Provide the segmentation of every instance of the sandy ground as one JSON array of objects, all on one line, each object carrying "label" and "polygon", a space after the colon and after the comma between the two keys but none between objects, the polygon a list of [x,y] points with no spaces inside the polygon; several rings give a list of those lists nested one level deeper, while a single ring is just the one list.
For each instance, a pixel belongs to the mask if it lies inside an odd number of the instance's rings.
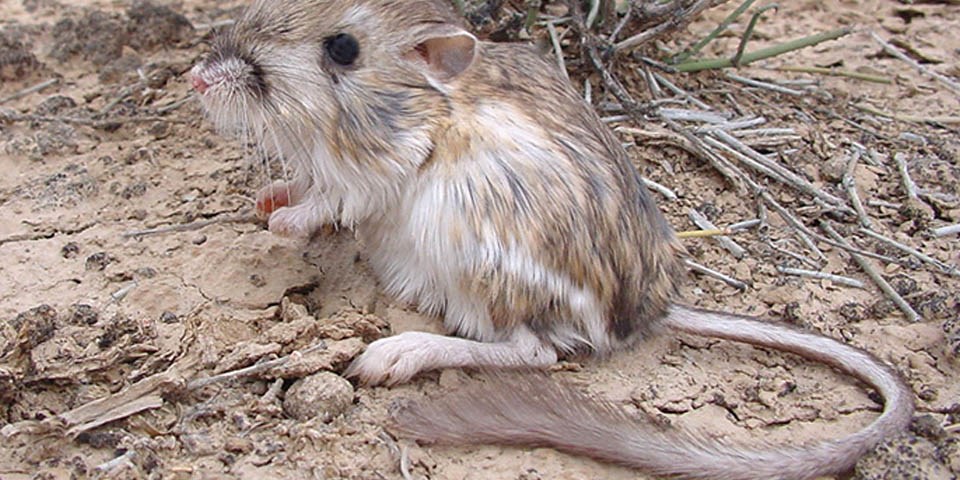
[{"label": "sandy ground", "polygon": [[[0,6],[0,333],[0,478],[400,478],[399,458],[404,451],[414,479],[515,479],[644,478],[636,473],[544,449],[426,447],[395,439],[384,425],[393,401],[457,388],[473,374],[457,371],[433,372],[397,388],[356,388],[323,371],[340,372],[368,341],[399,331],[438,328],[437,322],[383,297],[352,234],[327,232],[306,245],[274,237],[249,216],[253,194],[267,178],[233,141],[212,133],[182,75],[202,53],[210,24],[233,17],[244,2],[188,0],[155,6],[118,1],[6,0]],[[957,236],[935,238],[930,229],[960,222],[960,140],[956,124],[894,121],[856,107],[922,118],[957,115],[960,94],[886,54],[868,32],[872,30],[943,75],[960,78],[960,7],[943,2],[791,1],[759,23],[753,44],[758,47],[829,29],[855,27],[847,37],[742,69],[739,75],[766,80],[808,80],[802,97],[745,87],[714,72],[668,77],[720,110],[767,118],[766,128],[793,128],[799,136],[769,149],[785,151],[788,166],[825,190],[844,195],[840,181],[853,141],[870,151],[853,175],[875,229],[945,263],[960,264]],[[779,318],[871,350],[901,371],[918,396],[918,412],[911,432],[881,447],[858,465],[855,478],[956,478],[960,470],[960,325],[960,280],[921,262],[873,263],[923,318],[910,323],[845,254],[821,242],[826,258],[817,269],[862,280],[866,289],[784,275],[776,266],[810,267],[782,250],[812,255],[772,212],[766,225],[735,236],[748,253],[738,260],[709,239],[684,239],[692,259],[748,283],[746,291],[694,274],[684,291],[687,299],[700,305]],[[640,416],[734,440],[794,443],[851,432],[875,418],[880,405],[861,386],[826,368],[793,357],[728,343],[687,338],[653,338],[637,350],[608,360],[565,363],[553,373]],[[720,226],[757,217],[756,201],[735,192],[715,170],[670,142],[621,131],[644,175],[676,191],[677,201],[656,195],[677,230],[693,229],[686,212],[696,207]],[[240,379],[184,388],[184,384],[319,345],[325,345],[284,364]],[[773,70],[784,65],[834,67],[891,78],[892,84]],[[777,199],[815,228],[819,209],[808,197],[769,183]],[[703,36],[734,7],[714,8],[665,48],[675,49]],[[73,410],[135,384],[156,386],[109,407]],[[911,175],[923,193],[919,203],[908,201],[893,157],[904,153]],[[652,96],[628,60],[617,66],[634,95],[646,101]],[[859,235],[857,246],[904,261],[909,255]],[[730,55],[738,39],[727,34],[706,49],[706,56]],[[6,97],[51,78],[58,82],[18,98]],[[568,60],[579,86],[585,70]],[[857,229],[848,220],[842,230],[852,238]],[[662,132],[657,123],[632,126]],[[185,224],[200,228],[152,231]],[[71,411],[65,425],[53,420]],[[304,420],[303,411],[324,413]]]}]

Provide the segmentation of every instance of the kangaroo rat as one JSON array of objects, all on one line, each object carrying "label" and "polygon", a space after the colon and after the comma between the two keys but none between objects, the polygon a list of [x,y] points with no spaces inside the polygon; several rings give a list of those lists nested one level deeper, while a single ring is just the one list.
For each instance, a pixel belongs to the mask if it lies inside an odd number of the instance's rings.
[{"label": "kangaroo rat", "polygon": [[826,337],[741,316],[689,308],[676,303],[678,283],[684,272],[678,242],[616,138],[555,68],[529,46],[483,43],[467,32],[444,0],[259,0],[229,29],[215,37],[211,55],[192,70],[193,85],[217,127],[256,142],[290,168],[291,181],[272,184],[258,194],[258,208],[269,217],[269,229],[278,235],[307,237],[323,224],[335,222],[355,227],[369,250],[370,262],[387,292],[443,319],[445,327],[457,337],[410,331],[373,342],[346,372],[366,384],[397,384],[424,370],[454,367],[513,368],[549,366],[561,356],[589,353],[601,356],[635,345],[655,327],[775,348],[816,360],[850,374],[876,389],[886,401],[883,413],[868,427],[843,439],[806,446],[766,450],[717,443],[685,433],[664,433],[625,422],[607,407],[578,396],[535,375],[518,382],[496,382],[489,391],[401,410],[398,425],[414,438],[448,441],[489,441],[546,445],[663,474],[705,478],[810,478],[845,470],[880,440],[905,428],[913,412],[912,393],[892,370],[867,353]]}]

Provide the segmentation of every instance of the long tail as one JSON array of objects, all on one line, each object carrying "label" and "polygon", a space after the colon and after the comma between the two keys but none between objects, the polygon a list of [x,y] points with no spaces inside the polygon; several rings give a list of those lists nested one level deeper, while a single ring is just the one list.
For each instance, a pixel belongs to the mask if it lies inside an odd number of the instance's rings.
[{"label": "long tail", "polygon": [[800,446],[742,446],[698,436],[688,432],[658,428],[629,417],[616,405],[589,397],[580,391],[537,374],[496,374],[487,382],[438,399],[406,405],[394,412],[395,423],[402,433],[421,440],[445,443],[493,443],[532,446],[547,446],[571,453],[640,469],[653,474],[721,480],[779,479],[800,480],[842,472],[849,469],[881,440],[906,428],[913,414],[913,394],[896,373],[870,354],[827,337],[786,326],[758,321],[747,317],[674,306],[661,323],[672,329],[698,335],[739,341],[786,351],[824,363],[854,376],[877,390],[884,399],[884,410],[876,420],[864,429],[841,439]]}]

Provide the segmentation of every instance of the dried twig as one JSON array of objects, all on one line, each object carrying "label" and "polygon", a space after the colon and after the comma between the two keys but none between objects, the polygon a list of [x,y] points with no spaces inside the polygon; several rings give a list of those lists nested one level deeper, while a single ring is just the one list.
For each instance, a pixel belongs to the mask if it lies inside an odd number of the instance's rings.
[{"label": "dried twig", "polygon": [[132,467],[132,461],[136,456],[136,450],[132,449],[128,449],[122,454],[110,460],[99,465],[94,468],[95,471],[105,473],[109,476],[112,476],[111,473],[120,468],[125,467]]},{"label": "dried twig", "polygon": [[700,158],[704,159],[718,172],[741,194],[747,194],[747,189],[745,183],[745,176],[736,172],[740,171],[727,162],[721,156],[716,153],[700,138],[681,126],[676,122],[667,118],[662,118],[666,125],[686,140],[685,145],[688,145],[691,151]]},{"label": "dried twig", "polygon": [[761,128],[756,129],[744,129],[731,131],[730,134],[736,137],[747,137],[751,136],[768,137],[787,137],[791,139],[802,139],[793,128]]},{"label": "dried twig", "polygon": [[[762,155],[725,131],[719,130],[710,134],[724,143],[716,142],[715,146],[733,153],[740,153],[736,157],[745,164],[756,170],[761,172],[778,181],[816,198],[846,213],[853,213],[841,199],[818,188],[810,182],[774,161]],[[705,140],[709,143],[713,143],[709,136]]]},{"label": "dried twig", "polygon": [[[669,32],[677,29],[688,23],[700,12],[712,6],[712,0],[697,0],[686,8],[682,8],[673,13],[672,15],[648,30],[641,32],[615,44],[616,50],[629,50],[646,43]],[[674,5],[680,5],[681,2],[671,2],[670,7],[675,9]],[[578,30],[583,34],[587,30],[578,26]],[[573,16],[583,16],[579,12],[575,12]],[[583,24],[582,20],[578,23]]]},{"label": "dried twig", "polygon": [[767,82],[744,77],[730,73],[726,73],[725,76],[731,80],[750,86],[764,89],[784,94],[795,96],[801,96],[806,95],[806,92],[799,90],[789,88]]},{"label": "dried twig", "polygon": [[709,128],[724,128],[728,122],[729,115],[723,113],[674,108],[659,108],[656,112],[660,117],[677,121],[692,121],[710,124]]},{"label": "dried twig", "polygon": [[[221,20],[210,23],[195,23],[194,26],[196,30],[210,30],[224,27],[232,25],[236,23],[236,19],[224,19],[226,20]],[[459,0],[453,0],[455,2]]]},{"label": "dried twig", "polygon": [[73,438],[84,432],[113,421],[127,417],[146,410],[160,407],[164,403],[160,393],[177,389],[183,383],[183,377],[193,366],[188,365],[170,369],[165,372],[153,375],[128,386],[116,393],[87,403],[71,410],[41,421],[25,420],[4,426],[0,433],[4,437],[8,438],[25,433],[44,434],[52,432],[65,432],[66,436]]},{"label": "dried twig", "polygon": [[59,78],[51,78],[13,93],[0,99],[0,105],[23,97],[42,90],[48,87],[59,83]]},{"label": "dried twig", "polygon": [[409,449],[408,445],[404,444],[401,448],[400,457],[400,470],[404,480],[412,480],[412,476],[410,473],[410,464]]},{"label": "dried twig", "polygon": [[776,245],[773,241],[768,241],[767,244],[770,248],[778,252],[794,259],[812,267],[813,268],[820,268],[820,264],[804,256],[791,251],[785,248],[780,247]]},{"label": "dried twig", "polygon": [[933,230],[933,234],[937,237],[941,237],[953,235],[960,233],[960,224],[954,224],[948,226],[940,227]]},{"label": "dried twig", "polygon": [[[760,171],[773,173],[766,174],[775,179],[780,176],[782,182],[794,188],[841,210],[846,213],[852,213],[842,200],[818,188],[806,179],[794,173],[782,165],[762,155],[742,142],[732,135],[723,131],[716,131],[711,134],[753,161],[748,164]],[[753,164],[759,164],[762,168],[754,167]]]},{"label": "dried twig", "polygon": [[762,117],[752,117],[720,122],[715,124],[698,127],[693,130],[699,133],[710,133],[718,130],[727,131],[739,131],[761,125],[766,123],[766,118]]},{"label": "dried twig", "polygon": [[864,208],[856,187],[855,180],[855,169],[858,161],[862,154],[861,150],[855,148],[848,161],[842,183],[844,187],[862,226],[868,228],[872,228],[872,223]]},{"label": "dried twig", "polygon": [[735,223],[728,226],[727,229],[732,232],[736,232],[740,230],[744,230],[752,228],[757,226],[761,224],[762,220],[758,218],[755,219],[747,220]]},{"label": "dried twig", "polygon": [[227,223],[243,223],[247,222],[251,223],[257,221],[251,211],[245,211],[235,215],[223,216],[181,224],[167,226],[135,231],[126,232],[121,235],[125,238],[138,238],[153,235],[198,230],[214,224]]},{"label": "dried twig", "polygon": [[645,185],[650,189],[658,192],[662,195],[669,201],[675,201],[679,198],[676,193],[667,187],[660,184],[644,177],[642,179]]},{"label": "dried twig", "polygon": [[903,61],[922,73],[927,75],[937,80],[952,90],[956,93],[960,94],[960,83],[927,68],[905,54],[888,42],[871,30],[870,34],[873,38],[886,52]]},{"label": "dried twig", "polygon": [[960,124],[960,116],[951,116],[947,115],[935,116],[922,116],[899,114],[885,112],[863,104],[854,104],[854,108],[879,116],[899,121],[915,123],[931,123],[948,125],[949,124]]},{"label": "dried twig", "polygon": [[295,351],[285,357],[263,362],[247,367],[222,373],[217,375],[194,380],[190,382],[186,385],[187,390],[196,390],[212,384],[234,379],[239,378],[253,376],[270,370],[276,367],[281,366],[291,361],[291,359],[296,359],[305,355],[328,348],[325,342],[322,341],[303,350]]},{"label": "dried twig", "polygon": [[187,94],[179,99],[164,105],[160,106],[156,108],[156,112],[161,115],[177,109],[186,104],[194,100],[193,94]]},{"label": "dried twig", "polygon": [[860,232],[869,236],[886,244],[901,250],[925,262],[935,266],[943,272],[955,276],[960,276],[960,271],[956,266],[944,263],[917,250],[911,247],[884,236],[874,231],[867,228],[861,228]]},{"label": "dried twig", "polygon": [[[740,246],[728,236],[722,235],[714,237],[722,247],[732,254],[736,259],[742,259],[746,254],[746,250]],[[706,230],[717,230],[717,227],[701,213],[695,209],[690,209],[688,215],[691,221],[700,228]]]},{"label": "dried twig", "polygon": [[828,280],[840,284],[857,288],[865,288],[864,283],[859,280],[847,277],[827,273],[818,271],[805,270],[779,266],[777,268],[781,273],[823,280]]},{"label": "dried twig", "polygon": [[121,117],[113,117],[105,119],[99,119],[63,116],[53,116],[26,114],[21,114],[8,111],[0,112],[0,122],[39,122],[43,123],[56,122],[88,126],[96,128],[107,128],[128,123],[161,122],[180,123],[184,123],[184,120],[159,116],[143,116]]},{"label": "dried twig", "polygon": [[601,0],[590,0],[590,9],[587,16],[585,25],[587,29],[592,28],[595,21],[599,13],[600,9]]},{"label": "dried twig", "polygon": [[712,110],[712,107],[696,98],[688,92],[680,88],[658,73],[654,72],[652,74],[654,79],[662,86],[671,91],[675,94],[684,97],[689,102],[703,110]]},{"label": "dried twig", "polygon": [[748,288],[747,284],[722,273],[697,263],[690,260],[685,260],[686,265],[692,270],[696,272],[719,280],[737,289],[742,291]]},{"label": "dried twig", "polygon": [[[649,108],[634,100],[623,85],[607,70],[602,61],[596,44],[597,42],[589,33],[582,29],[582,23],[578,20],[574,22],[580,26],[582,47],[587,57],[593,66],[595,70],[599,73],[604,84],[607,88],[620,102],[624,111],[628,113],[631,117],[642,118],[642,116]],[[579,19],[579,15],[575,15],[575,19]]]},{"label": "dried twig", "polygon": [[894,159],[897,165],[901,180],[901,185],[909,198],[920,203],[917,186],[910,176],[906,160],[906,153],[899,152],[894,155]]},{"label": "dried twig", "polygon": [[[858,254],[850,252],[851,256],[887,297],[896,304],[899,309],[903,312],[909,322],[918,322],[921,318],[916,312],[892,287],[880,274],[869,261]],[[849,247],[849,243],[826,221],[821,222],[821,228],[836,242]]]},{"label": "dried twig", "polygon": [[557,30],[553,22],[547,22],[547,27],[549,34],[557,60],[559,68],[565,79],[569,80],[569,76],[567,71],[562,48]]},{"label": "dried twig", "polygon": [[861,80],[871,82],[885,84],[893,84],[892,80],[886,77],[858,72],[831,68],[808,66],[782,66],[776,68],[777,70],[793,72],[819,74],[833,76],[838,76]]},{"label": "dried twig", "polygon": [[902,207],[902,204],[898,203],[889,202],[881,200],[873,199],[869,199],[866,204],[872,207],[877,207],[888,208],[898,210]]},{"label": "dried twig", "polygon": [[676,233],[677,238],[702,238],[724,236],[730,235],[733,232],[727,228],[722,229],[718,228],[714,229],[709,229],[685,231],[681,231]]}]

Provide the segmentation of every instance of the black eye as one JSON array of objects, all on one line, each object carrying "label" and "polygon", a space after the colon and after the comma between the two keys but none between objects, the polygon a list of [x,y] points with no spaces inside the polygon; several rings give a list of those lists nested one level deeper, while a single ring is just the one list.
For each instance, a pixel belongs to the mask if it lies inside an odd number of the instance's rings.
[{"label": "black eye", "polygon": [[334,36],[328,37],[324,41],[324,46],[330,57],[333,61],[340,65],[346,66],[352,64],[356,59],[359,54],[359,43],[352,35],[341,33]]}]

